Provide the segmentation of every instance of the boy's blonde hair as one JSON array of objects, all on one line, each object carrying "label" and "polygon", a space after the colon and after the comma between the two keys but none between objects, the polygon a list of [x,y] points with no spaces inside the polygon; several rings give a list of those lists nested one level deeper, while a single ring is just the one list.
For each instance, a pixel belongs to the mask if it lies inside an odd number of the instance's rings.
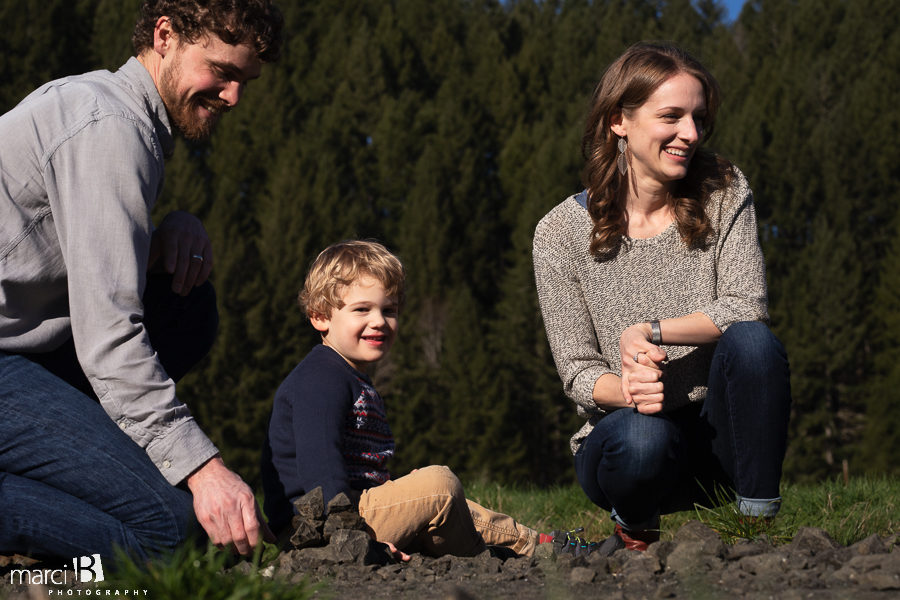
[{"label": "boy's blonde hair", "polygon": [[300,306],[308,316],[319,315],[330,319],[332,310],[338,310],[344,306],[341,297],[346,286],[350,286],[364,276],[370,276],[376,280],[384,287],[386,295],[397,300],[398,306],[402,306],[404,299],[405,271],[399,259],[378,242],[363,240],[347,240],[332,245],[323,250],[313,262],[307,275],[304,286],[298,297]]}]

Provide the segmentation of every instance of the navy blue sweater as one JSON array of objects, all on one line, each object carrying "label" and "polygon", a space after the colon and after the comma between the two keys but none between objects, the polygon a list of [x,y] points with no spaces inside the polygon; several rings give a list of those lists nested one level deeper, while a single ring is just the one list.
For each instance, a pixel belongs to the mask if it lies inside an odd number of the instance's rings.
[{"label": "navy blue sweater", "polygon": [[322,486],[325,502],[343,491],[353,498],[362,490],[379,485],[390,478],[385,464],[394,453],[394,440],[386,419],[384,403],[367,376],[353,368],[335,350],[319,344],[295,367],[276,392],[262,463],[262,473],[265,496],[265,511],[273,530],[280,530],[289,523],[293,512],[292,501],[318,486]]}]

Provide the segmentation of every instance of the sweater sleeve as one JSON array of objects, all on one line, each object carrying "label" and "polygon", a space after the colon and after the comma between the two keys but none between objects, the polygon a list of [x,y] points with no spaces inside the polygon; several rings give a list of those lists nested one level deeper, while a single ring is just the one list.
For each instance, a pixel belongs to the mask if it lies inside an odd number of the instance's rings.
[{"label": "sweater sleeve", "polygon": [[323,376],[315,364],[302,365],[291,374],[278,389],[269,432],[274,463],[284,488],[286,497],[291,500],[321,485],[326,502],[342,491],[353,497],[342,450],[344,423],[354,397],[351,380],[345,377]]},{"label": "sweater sleeve", "polygon": [[536,227],[533,243],[533,262],[539,302],[552,354],[563,384],[565,393],[589,414],[598,414],[602,412],[593,399],[593,390],[595,383],[602,375],[613,372],[608,361],[601,353],[586,301],[574,268],[575,258],[569,250],[571,240],[564,239],[567,229],[561,221],[559,211],[551,211]]},{"label": "sweater sleeve", "polygon": [[764,261],[758,237],[757,223],[751,189],[741,172],[736,172],[735,180],[722,196],[717,225],[718,233],[716,244],[716,285],[717,299],[700,308],[723,333],[732,323],[742,321],[764,321],[768,320],[767,305],[767,293]]}]

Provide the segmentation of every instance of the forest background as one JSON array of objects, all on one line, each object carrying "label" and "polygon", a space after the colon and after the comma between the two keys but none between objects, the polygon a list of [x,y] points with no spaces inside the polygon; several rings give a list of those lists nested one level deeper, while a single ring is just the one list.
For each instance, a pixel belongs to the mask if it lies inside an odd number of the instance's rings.
[{"label": "forest background", "polygon": [[[900,364],[895,355],[900,332],[900,97],[900,2],[893,0],[760,0],[747,2],[737,21],[725,24],[723,6],[714,0],[509,0],[282,0],[287,36],[283,59],[250,84],[239,108],[225,117],[210,144],[178,143],[155,214],[181,207],[202,217],[213,242],[222,331],[209,359],[179,385],[179,392],[233,467],[256,482],[259,452],[276,386],[318,340],[294,302],[310,260],[326,245],[348,237],[377,237],[400,255],[409,271],[408,301],[401,318],[401,339],[373,376],[388,405],[398,445],[395,473],[430,463],[448,464],[465,479],[546,485],[574,481],[567,439],[579,427],[573,405],[564,395],[546,343],[532,275],[531,238],[536,222],[553,206],[580,189],[580,138],[590,95],[605,66],[629,45],[643,39],[673,40],[699,57],[718,78],[725,97],[710,147],[740,165],[754,188],[769,282],[771,323],[790,356],[794,402],[785,477],[795,482],[817,480],[845,472],[900,475]],[[39,84],[60,76],[120,66],[127,58],[139,0],[0,0],[0,110],[5,112]]]}]

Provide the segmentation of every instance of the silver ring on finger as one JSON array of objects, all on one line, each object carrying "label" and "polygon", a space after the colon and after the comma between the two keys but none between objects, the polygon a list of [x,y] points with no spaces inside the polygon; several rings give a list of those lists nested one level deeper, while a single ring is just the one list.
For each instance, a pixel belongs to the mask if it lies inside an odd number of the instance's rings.
[{"label": "silver ring on finger", "polygon": [[643,354],[643,352],[636,352],[633,357],[633,361],[636,363],[638,363],[640,354]]},{"label": "silver ring on finger", "polygon": [[204,261],[204,257],[202,255],[198,254],[194,254],[190,257],[193,259],[194,259],[198,260],[202,262]]}]

